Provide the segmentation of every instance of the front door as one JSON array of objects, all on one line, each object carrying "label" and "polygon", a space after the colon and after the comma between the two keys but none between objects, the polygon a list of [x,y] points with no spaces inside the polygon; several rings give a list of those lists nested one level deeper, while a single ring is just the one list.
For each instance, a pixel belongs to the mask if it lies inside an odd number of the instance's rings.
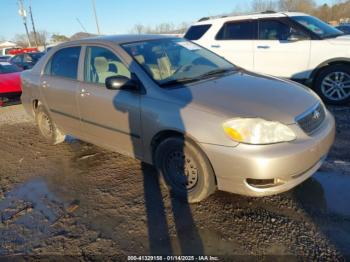
[{"label": "front door", "polygon": [[84,130],[84,134],[88,140],[94,143],[121,153],[135,157],[142,157],[142,151],[140,109],[140,94],[125,90],[110,90],[106,88],[105,83],[106,78],[113,76],[124,76],[130,78],[131,74],[128,69],[114,52],[106,47],[94,46],[88,46],[85,48],[84,81],[79,84],[79,109],[81,113],[81,119]]},{"label": "front door", "polygon": [[[258,39],[255,43],[254,50],[254,71],[260,73],[267,74],[279,77],[294,78],[303,78],[308,72],[307,71],[310,54],[311,42],[306,35],[291,26],[276,19],[263,19],[259,21]],[[290,40],[290,38],[293,34],[299,36],[305,36],[304,40]]]},{"label": "front door", "polygon": [[45,68],[44,73],[41,78],[41,90],[45,104],[55,122],[60,128],[64,132],[72,135],[77,134],[80,130],[80,117],[77,106],[78,77],[79,63],[81,47],[77,46],[60,49],[51,57]]}]

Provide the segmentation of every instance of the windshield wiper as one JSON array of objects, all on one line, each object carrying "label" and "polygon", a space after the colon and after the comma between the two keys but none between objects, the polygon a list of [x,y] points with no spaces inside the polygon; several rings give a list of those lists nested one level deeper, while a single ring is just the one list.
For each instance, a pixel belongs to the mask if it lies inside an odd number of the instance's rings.
[{"label": "windshield wiper", "polygon": [[225,68],[227,69],[219,68],[221,69],[216,69],[203,74],[193,78],[183,78],[166,81],[166,82],[159,84],[162,87],[170,86],[174,85],[181,84],[189,83],[199,81],[209,77],[223,74],[229,72],[234,71],[234,69],[232,68]]},{"label": "windshield wiper", "polygon": [[232,68],[218,68],[220,69],[216,69],[205,73],[199,76],[199,78],[203,79],[203,78],[219,75],[234,71],[234,69]]},{"label": "windshield wiper", "polygon": [[201,80],[200,78],[182,78],[178,79],[175,79],[167,81],[158,85],[162,86],[161,87],[171,86],[179,84],[182,84],[189,83]]}]

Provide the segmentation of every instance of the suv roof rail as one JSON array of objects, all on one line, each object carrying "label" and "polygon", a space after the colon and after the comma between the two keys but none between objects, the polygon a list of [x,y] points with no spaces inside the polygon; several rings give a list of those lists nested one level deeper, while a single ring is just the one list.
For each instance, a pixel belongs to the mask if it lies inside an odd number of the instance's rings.
[{"label": "suv roof rail", "polygon": [[227,15],[224,15],[220,16],[215,16],[203,17],[198,20],[198,22],[209,20],[217,18],[224,18],[229,17]]},{"label": "suv roof rail", "polygon": [[[207,21],[208,20],[220,18],[224,18],[234,16],[241,16],[248,15],[265,14],[269,14],[280,13],[278,12],[271,10],[265,10],[267,11],[259,12],[246,13],[231,15],[214,16],[212,16],[204,17],[200,18],[197,22]],[[279,12],[281,13],[283,12]]]},{"label": "suv roof rail", "polygon": [[263,14],[269,14],[278,13],[275,11],[271,10],[267,10],[260,13]]},{"label": "suv roof rail", "polygon": [[205,21],[210,19],[210,17],[204,17],[200,19],[199,18],[198,22]]}]

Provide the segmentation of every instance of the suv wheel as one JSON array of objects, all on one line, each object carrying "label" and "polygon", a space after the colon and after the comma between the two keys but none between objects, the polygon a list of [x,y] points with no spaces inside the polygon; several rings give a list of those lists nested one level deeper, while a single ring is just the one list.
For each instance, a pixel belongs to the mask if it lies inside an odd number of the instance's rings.
[{"label": "suv wheel", "polygon": [[348,103],[350,100],[350,67],[343,65],[333,65],[328,67],[321,71],[316,80],[315,85],[315,90],[326,103],[331,104],[340,105]]},{"label": "suv wheel", "polygon": [[214,172],[206,156],[191,143],[180,137],[173,137],[163,140],[158,146],[155,153],[155,163],[158,171],[172,194],[182,200],[187,201],[190,203],[200,202],[216,191],[216,186]]},{"label": "suv wheel", "polygon": [[65,135],[62,134],[53,121],[49,115],[46,109],[43,105],[39,105],[37,109],[36,108],[36,113],[35,117],[39,130],[42,135],[49,143],[53,145],[61,143],[65,140]]}]

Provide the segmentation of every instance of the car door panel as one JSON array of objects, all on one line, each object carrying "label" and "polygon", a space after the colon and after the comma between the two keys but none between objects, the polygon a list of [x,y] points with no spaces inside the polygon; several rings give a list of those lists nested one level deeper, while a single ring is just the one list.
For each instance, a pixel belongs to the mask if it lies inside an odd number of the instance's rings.
[{"label": "car door panel", "polygon": [[[107,89],[102,80],[93,80],[96,78],[91,76],[91,80],[79,83],[79,90],[78,101],[80,114],[85,136],[91,141],[97,144],[129,156],[138,157],[142,157],[141,123],[140,118],[140,93],[123,90],[111,90]],[[98,67],[97,77],[113,76],[113,71],[100,71],[105,67],[100,64],[107,61],[109,65],[114,65],[121,62],[118,57],[114,57],[115,53],[102,47],[86,47],[85,55],[87,60],[92,64],[92,60],[98,61],[94,68]],[[88,58],[88,49],[96,50],[94,59],[93,50]],[[123,73],[125,77],[125,67],[123,67]],[[99,59],[95,59],[97,53]],[[116,71],[114,75],[119,75]],[[87,67],[85,72],[89,71]],[[105,59],[100,58],[105,57]]]},{"label": "car door panel", "polygon": [[77,100],[78,83],[77,79],[78,73],[78,67],[80,52],[80,47],[72,47],[76,49],[64,48],[56,52],[50,59],[46,66],[45,71],[41,78],[41,84],[40,89],[44,102],[55,122],[65,133],[74,134],[78,134],[81,129],[80,116],[78,111]]},{"label": "car door panel", "polygon": [[46,76],[43,76],[41,80],[41,90],[47,106],[56,124],[64,131],[68,133],[76,133],[80,128],[80,117],[77,106],[77,101],[76,96],[78,89],[78,82],[67,79],[58,78],[54,78]]},{"label": "car door panel", "polygon": [[96,143],[105,147],[127,155],[138,157],[142,155],[140,150],[142,146],[141,140],[140,117],[140,99],[139,95],[128,91],[118,90],[109,90],[104,87],[81,83],[80,86],[79,105],[79,109],[81,113],[81,119],[85,135]]}]

